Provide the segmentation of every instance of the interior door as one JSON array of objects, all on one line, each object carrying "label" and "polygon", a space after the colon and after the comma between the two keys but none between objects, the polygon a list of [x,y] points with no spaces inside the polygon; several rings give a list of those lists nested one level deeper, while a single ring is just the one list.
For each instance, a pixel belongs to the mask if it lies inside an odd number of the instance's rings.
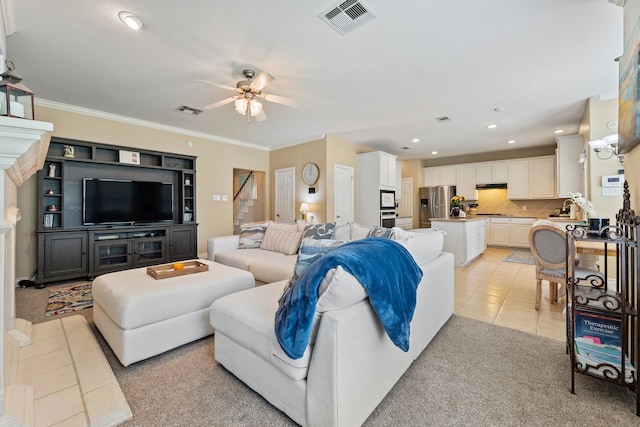
[{"label": "interior door", "polygon": [[354,221],[354,169],[353,167],[336,164],[334,167],[334,202],[334,216],[336,223],[343,224],[347,222]]},{"label": "interior door", "polygon": [[276,184],[275,199],[275,218],[276,222],[281,222],[290,223],[295,222],[295,167],[290,168],[280,169],[275,171],[275,180]]}]

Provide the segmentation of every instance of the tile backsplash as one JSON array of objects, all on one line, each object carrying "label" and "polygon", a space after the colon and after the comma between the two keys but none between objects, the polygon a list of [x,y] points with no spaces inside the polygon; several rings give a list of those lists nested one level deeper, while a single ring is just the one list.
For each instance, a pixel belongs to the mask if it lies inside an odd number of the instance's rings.
[{"label": "tile backsplash", "polygon": [[[509,200],[507,197],[507,189],[486,189],[477,191],[478,199],[477,213],[494,213],[517,216],[538,217],[546,217],[553,213],[554,209],[562,208],[564,200],[558,199],[530,200]],[[469,201],[464,204],[468,205]]]}]

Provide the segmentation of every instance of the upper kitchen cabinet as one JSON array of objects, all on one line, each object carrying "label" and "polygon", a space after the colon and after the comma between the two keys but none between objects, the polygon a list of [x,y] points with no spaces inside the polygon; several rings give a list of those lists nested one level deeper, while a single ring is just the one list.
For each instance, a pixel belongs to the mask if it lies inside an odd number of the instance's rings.
[{"label": "upper kitchen cabinet", "polygon": [[497,161],[495,162],[484,162],[476,164],[476,184],[502,184],[508,182],[508,162],[504,161]]},{"label": "upper kitchen cabinet", "polygon": [[521,199],[551,199],[555,198],[556,185],[555,174],[555,156],[543,156],[539,157],[509,161],[508,164],[508,198],[516,200]]},{"label": "upper kitchen cabinet", "polygon": [[396,156],[391,154],[379,151],[374,152],[365,153],[357,155],[358,169],[358,173],[367,177],[369,184],[377,187],[376,190],[387,190],[396,191]]},{"label": "upper kitchen cabinet", "polygon": [[582,135],[568,135],[556,138],[557,146],[557,193],[559,198],[571,198],[570,193],[580,192],[584,194],[584,162],[580,164],[580,160],[583,147]]},{"label": "upper kitchen cabinet", "polygon": [[476,164],[465,164],[456,166],[456,194],[464,196],[468,200],[477,200],[476,179]]},{"label": "upper kitchen cabinet", "polygon": [[450,166],[430,167],[424,168],[424,186],[429,187],[443,185],[456,185],[457,177],[457,169],[455,164]]}]

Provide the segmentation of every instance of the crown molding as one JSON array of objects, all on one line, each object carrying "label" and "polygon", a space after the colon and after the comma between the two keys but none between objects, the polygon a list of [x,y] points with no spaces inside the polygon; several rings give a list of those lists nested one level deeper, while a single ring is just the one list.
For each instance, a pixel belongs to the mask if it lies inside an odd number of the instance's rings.
[{"label": "crown molding", "polygon": [[210,134],[162,124],[133,118],[76,106],[43,99],[39,98],[35,98],[34,103],[39,106],[89,116],[119,122],[159,130],[175,133],[188,136],[210,140],[264,151],[270,151],[268,147]]},{"label": "crown molding", "polygon": [[609,2],[617,6],[624,7],[626,0],[609,0]]}]

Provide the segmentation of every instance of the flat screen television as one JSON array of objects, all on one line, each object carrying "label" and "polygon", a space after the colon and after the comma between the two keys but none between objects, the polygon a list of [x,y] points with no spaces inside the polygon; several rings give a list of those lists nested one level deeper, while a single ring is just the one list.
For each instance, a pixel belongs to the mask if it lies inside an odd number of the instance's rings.
[{"label": "flat screen television", "polygon": [[108,224],[127,224],[164,222],[173,221],[173,183],[163,182],[87,178],[83,180],[83,225]]}]

